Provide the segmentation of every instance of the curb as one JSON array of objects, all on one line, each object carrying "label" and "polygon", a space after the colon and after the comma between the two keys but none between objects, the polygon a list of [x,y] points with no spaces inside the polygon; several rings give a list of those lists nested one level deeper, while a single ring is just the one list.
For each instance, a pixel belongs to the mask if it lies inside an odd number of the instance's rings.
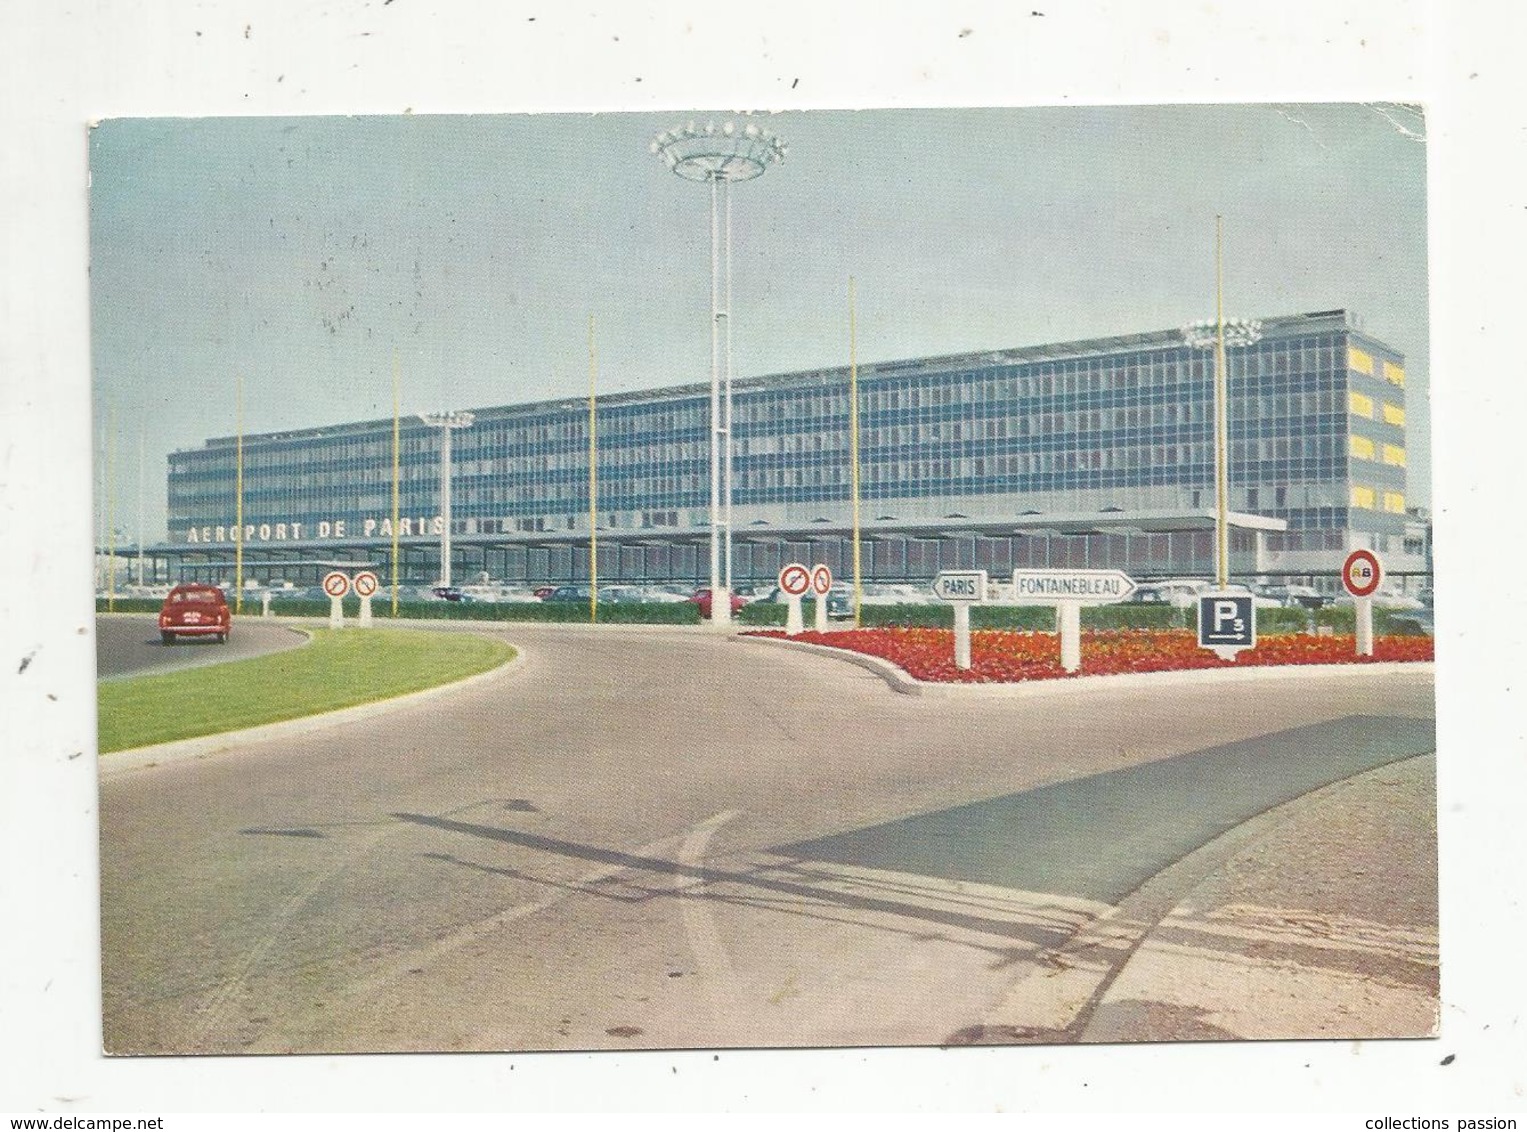
[{"label": "curb", "polygon": [[737,639],[831,657],[863,668],[882,678],[894,691],[905,695],[952,699],[1019,699],[1088,694],[1093,691],[1143,689],[1183,685],[1210,685],[1294,679],[1309,676],[1381,676],[1408,673],[1434,673],[1434,661],[1394,662],[1312,665],[1272,665],[1225,669],[1206,669],[1062,678],[1010,683],[942,683],[917,680],[886,659],[829,646],[760,636],[739,635]]},{"label": "curb", "polygon": [[1171,916],[1200,886],[1222,873],[1237,856],[1263,842],[1280,827],[1368,777],[1419,759],[1436,759],[1433,751],[1387,763],[1323,785],[1244,820],[1179,858],[1126,894],[1114,908],[1081,928],[1066,941],[1045,953],[1043,964],[1016,980],[978,1024],[960,1033],[958,1044],[991,1045],[1088,1042],[1087,1030],[1110,989]]},{"label": "curb", "polygon": [[515,656],[491,669],[456,681],[389,698],[313,715],[236,731],[213,734],[96,755],[100,779],[168,763],[204,758],[238,746],[298,736],[375,717],[437,697],[463,690],[507,676],[526,662],[528,653],[520,646],[514,643]]}]

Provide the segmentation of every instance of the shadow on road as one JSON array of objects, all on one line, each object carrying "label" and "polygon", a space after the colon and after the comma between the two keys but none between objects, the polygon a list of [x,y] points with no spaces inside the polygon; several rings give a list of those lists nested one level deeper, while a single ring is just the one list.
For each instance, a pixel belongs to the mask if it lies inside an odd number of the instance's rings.
[{"label": "shadow on road", "polygon": [[[735,871],[628,853],[525,832],[412,813],[393,813],[393,817],[401,821],[623,869],[695,880],[711,885],[736,886],[742,894],[707,892],[705,898],[727,903],[745,903],[787,910],[755,897],[774,895],[809,901],[818,908],[838,908],[863,913],[877,913],[1017,940],[1036,947],[1056,947],[1073,934],[1076,924],[1072,918],[1049,925],[1003,918],[839,890],[820,884],[799,883],[756,872]],[[693,890],[653,890],[652,896],[696,896]],[[603,890],[597,895],[613,895]]]}]

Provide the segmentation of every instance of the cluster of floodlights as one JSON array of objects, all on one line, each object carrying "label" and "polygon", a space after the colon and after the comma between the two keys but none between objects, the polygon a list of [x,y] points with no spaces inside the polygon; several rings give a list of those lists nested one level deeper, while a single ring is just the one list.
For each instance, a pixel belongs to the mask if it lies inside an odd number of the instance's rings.
[{"label": "cluster of floodlights", "polygon": [[651,152],[662,157],[670,170],[681,177],[696,181],[746,181],[761,175],[769,165],[782,161],[788,151],[783,139],[768,129],[751,122],[740,126],[733,120],[718,125],[710,121],[701,126],[692,122],[658,134],[649,147]]},{"label": "cluster of floodlights", "polygon": [[[1243,347],[1252,345],[1262,337],[1262,325],[1259,320],[1240,318],[1226,318],[1223,325],[1226,347]],[[1195,348],[1211,348],[1218,342],[1219,324],[1216,320],[1199,320],[1184,326],[1181,331],[1185,344]]]}]

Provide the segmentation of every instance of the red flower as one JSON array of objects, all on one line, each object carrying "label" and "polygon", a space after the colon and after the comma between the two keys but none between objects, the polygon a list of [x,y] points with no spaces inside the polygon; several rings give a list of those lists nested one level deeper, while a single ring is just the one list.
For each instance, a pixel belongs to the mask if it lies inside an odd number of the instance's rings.
[{"label": "red flower", "polygon": [[[1232,663],[1198,647],[1195,633],[1185,630],[1103,630],[1082,632],[1082,664],[1078,674],[1067,673],[1061,668],[1059,639],[1056,634],[1009,631],[974,631],[971,635],[972,668],[963,670],[955,666],[953,630],[890,627],[803,633],[792,639],[863,653],[888,660],[916,679],[937,682],[1013,682],[1071,676],[1215,668],[1433,660],[1433,643],[1430,637],[1378,637],[1371,657],[1356,657],[1354,636],[1289,634],[1262,637],[1255,649],[1242,651]],[[754,635],[783,638],[777,630]]]}]

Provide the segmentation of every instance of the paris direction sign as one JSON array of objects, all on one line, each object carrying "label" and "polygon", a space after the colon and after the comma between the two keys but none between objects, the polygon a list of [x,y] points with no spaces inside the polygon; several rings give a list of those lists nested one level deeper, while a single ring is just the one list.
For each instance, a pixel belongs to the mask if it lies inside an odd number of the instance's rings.
[{"label": "paris direction sign", "polygon": [[973,571],[951,571],[941,572],[936,578],[933,584],[933,594],[943,600],[956,603],[980,603],[985,600],[987,591],[987,573],[983,569]]},{"label": "paris direction sign", "polygon": [[1089,569],[1020,569],[1013,572],[1013,603],[1023,605],[1057,605],[1068,602],[1084,605],[1106,604],[1125,600],[1136,590],[1136,582],[1121,571],[1112,569],[1099,570]]}]

